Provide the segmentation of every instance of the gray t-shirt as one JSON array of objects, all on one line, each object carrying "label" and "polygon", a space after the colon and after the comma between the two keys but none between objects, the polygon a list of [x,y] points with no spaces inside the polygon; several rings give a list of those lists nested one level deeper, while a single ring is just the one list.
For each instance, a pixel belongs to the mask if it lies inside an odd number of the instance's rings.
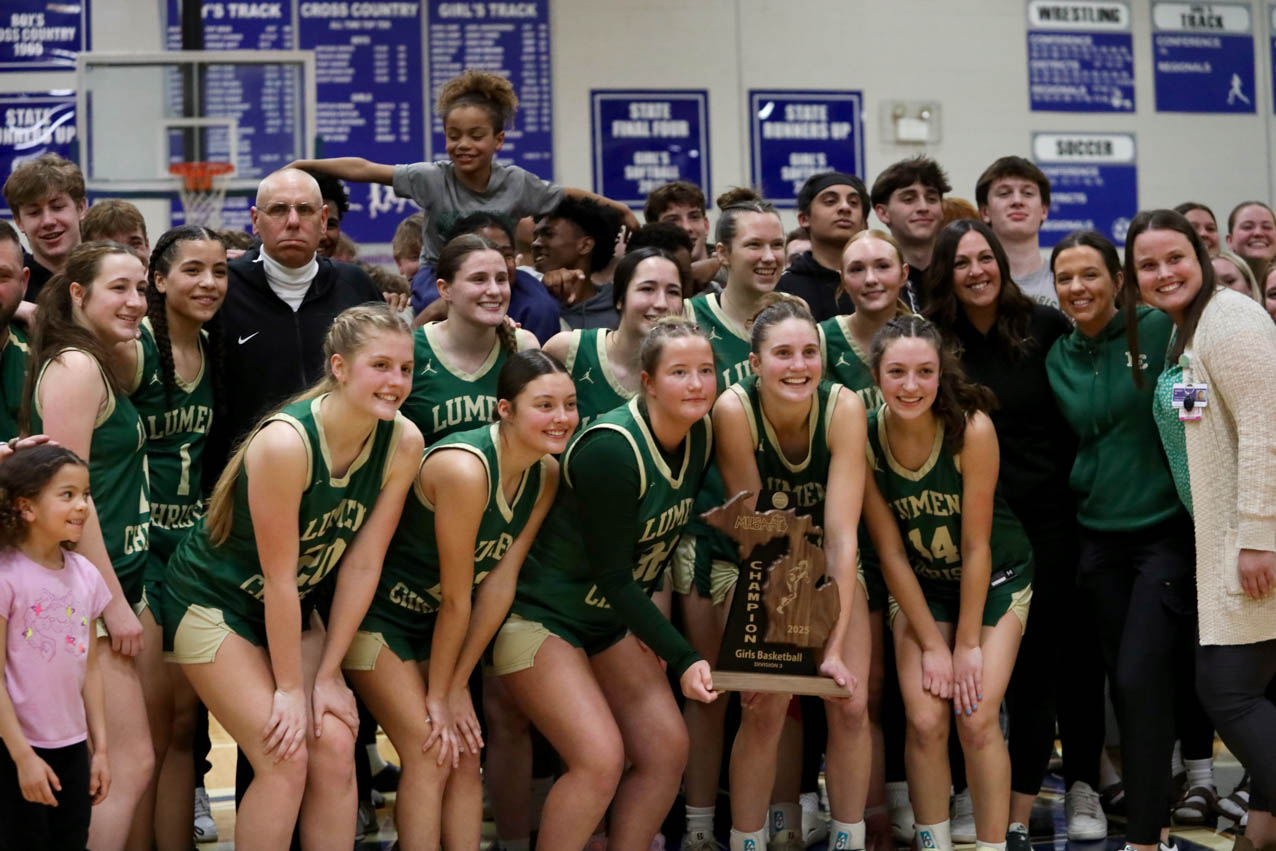
[{"label": "gray t-shirt", "polygon": [[512,223],[526,216],[538,216],[552,211],[563,198],[561,186],[548,182],[518,166],[508,166],[493,162],[491,175],[486,190],[480,193],[473,192],[458,179],[450,161],[395,165],[392,188],[397,196],[409,198],[424,210],[423,246],[420,256],[420,264],[433,266],[444,243],[441,233],[447,231],[459,220],[472,213],[486,211],[512,219]]},{"label": "gray t-shirt", "polygon": [[1043,263],[1042,267],[1036,272],[1029,275],[1014,278],[1015,282],[1026,295],[1039,303],[1054,307],[1059,308],[1058,296],[1054,284],[1053,274],[1048,263]]},{"label": "gray t-shirt", "polygon": [[619,319],[613,300],[613,283],[598,285],[595,294],[583,302],[561,308],[560,321],[563,330],[571,330],[597,328],[612,330],[617,327]]}]

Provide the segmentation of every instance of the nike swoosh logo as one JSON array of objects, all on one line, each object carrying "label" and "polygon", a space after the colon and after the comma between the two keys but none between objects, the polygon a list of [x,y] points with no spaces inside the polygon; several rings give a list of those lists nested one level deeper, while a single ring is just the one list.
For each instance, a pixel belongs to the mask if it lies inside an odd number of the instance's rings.
[{"label": "nike swoosh logo", "polygon": [[238,338],[238,344],[242,345],[253,338],[261,332],[255,332],[251,334],[246,336],[242,336]]}]

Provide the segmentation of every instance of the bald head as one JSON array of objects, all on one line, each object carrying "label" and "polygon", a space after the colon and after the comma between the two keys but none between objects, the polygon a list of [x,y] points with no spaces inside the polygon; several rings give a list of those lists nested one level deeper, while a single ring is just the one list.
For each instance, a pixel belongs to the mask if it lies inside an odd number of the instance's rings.
[{"label": "bald head", "polygon": [[322,200],[319,185],[312,176],[298,169],[284,168],[269,175],[259,183],[255,204],[251,211],[254,230],[261,238],[263,252],[282,265],[292,268],[299,268],[308,264],[315,255],[326,223],[327,209]]}]

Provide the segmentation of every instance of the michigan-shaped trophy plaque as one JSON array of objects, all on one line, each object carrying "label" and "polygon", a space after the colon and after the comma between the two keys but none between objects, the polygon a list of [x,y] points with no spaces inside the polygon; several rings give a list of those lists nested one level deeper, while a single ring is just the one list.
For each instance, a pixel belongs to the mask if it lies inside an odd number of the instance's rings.
[{"label": "michigan-shaped trophy plaque", "polygon": [[821,652],[839,615],[839,598],[835,580],[826,574],[823,550],[810,539],[821,532],[807,516],[798,516],[793,509],[784,507],[784,493],[773,494],[770,501],[778,507],[760,513],[745,506],[750,494],[741,492],[724,505],[702,515],[706,522],[728,535],[738,545],[739,571],[716,668],[712,673],[715,690],[779,692],[837,697],[850,696],[845,688],[818,673]]}]

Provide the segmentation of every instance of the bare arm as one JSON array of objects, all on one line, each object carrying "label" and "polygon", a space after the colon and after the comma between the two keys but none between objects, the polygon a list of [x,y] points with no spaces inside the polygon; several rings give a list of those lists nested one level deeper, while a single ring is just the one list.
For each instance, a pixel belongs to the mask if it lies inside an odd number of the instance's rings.
[{"label": "bare arm", "polygon": [[372,162],[360,157],[338,157],[332,158],[293,161],[286,167],[321,172],[347,181],[392,185],[394,166]]},{"label": "bare arm", "polygon": [[545,352],[552,355],[566,365],[568,354],[574,334],[572,331],[564,331],[556,334],[548,340],[546,342],[543,348]]},{"label": "bare arm", "polygon": [[546,464],[542,493],[533,509],[523,530],[486,578],[477,589],[470,617],[470,626],[462,645],[452,678],[454,690],[464,687],[484,650],[506,617],[513,600],[519,572],[534,539],[555,498],[559,477],[558,462],[549,457]]},{"label": "bare arm", "polygon": [[986,414],[976,413],[969,418],[962,449],[962,569],[959,612],[954,649],[954,698],[958,711],[974,712],[982,691],[982,653],[980,649],[980,634],[992,567],[991,539],[995,492],[999,468],[999,451],[994,426]]},{"label": "bare arm", "polygon": [[724,392],[715,403],[711,413],[714,432],[715,455],[728,498],[732,498],[742,492],[748,492],[749,496],[743,505],[752,510],[756,509],[758,497],[762,487],[747,417],[740,399],[734,392]]},{"label": "bare arm", "polygon": [[266,425],[252,439],[245,457],[244,475],[248,475],[248,499],[264,584],[264,610],[267,645],[275,686],[271,719],[263,733],[267,751],[284,760],[292,756],[304,741],[307,716],[301,661],[301,609],[297,581],[299,553],[299,511],[301,497],[306,484],[307,457],[302,438],[289,424],[278,422]]},{"label": "bare arm", "polygon": [[866,417],[862,403],[854,393],[841,387],[828,435],[831,458],[827,478],[824,517],[824,546],[827,573],[836,581],[839,598],[839,615],[826,644],[825,661],[833,659],[842,664],[841,652],[849,627],[850,615],[858,583],[856,565],[858,526],[863,498],[865,473]]},{"label": "bare arm", "polygon": [[92,751],[90,769],[90,791],[93,805],[98,804],[107,797],[110,785],[109,761],[104,702],[104,688],[96,639],[88,642],[85,680],[82,690],[82,698],[84,702],[90,743]]},{"label": "bare arm", "polygon": [[639,228],[640,224],[632,210],[626,205],[584,189],[575,187],[563,187],[564,196],[584,200],[590,200],[601,205],[613,208],[621,215],[623,224],[632,232]]},{"label": "bare arm", "polygon": [[[96,363],[89,354],[68,350],[48,364],[38,388],[41,417],[46,434],[53,440],[89,461],[96,419],[107,399],[108,388]],[[111,594],[111,601],[103,612],[114,650],[128,656],[136,655],[142,648],[141,624],[130,608],[109,557],[94,500],[76,551],[89,559],[100,572]],[[112,494],[94,495],[104,499],[115,498]]]}]

